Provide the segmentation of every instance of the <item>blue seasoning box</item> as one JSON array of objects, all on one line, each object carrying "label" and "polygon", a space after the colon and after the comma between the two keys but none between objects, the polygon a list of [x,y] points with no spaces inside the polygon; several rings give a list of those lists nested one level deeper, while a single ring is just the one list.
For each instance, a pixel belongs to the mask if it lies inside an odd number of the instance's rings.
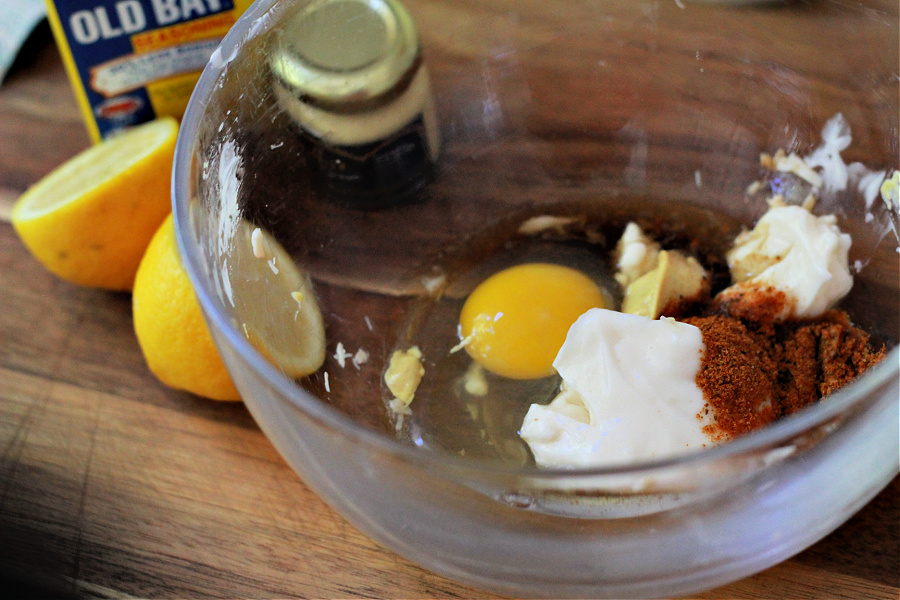
[{"label": "blue seasoning box", "polygon": [[78,102],[91,137],[96,142],[119,130],[162,116],[181,117],[201,72],[221,39],[253,0],[46,0],[50,23]]}]

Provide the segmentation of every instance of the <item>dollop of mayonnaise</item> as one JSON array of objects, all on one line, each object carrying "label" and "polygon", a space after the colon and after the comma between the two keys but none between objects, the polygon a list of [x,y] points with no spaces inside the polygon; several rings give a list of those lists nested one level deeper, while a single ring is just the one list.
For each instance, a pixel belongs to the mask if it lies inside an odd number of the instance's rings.
[{"label": "dollop of mayonnaise", "polygon": [[631,283],[655,268],[660,250],[660,245],[647,236],[635,222],[629,222],[617,244],[615,253],[617,270],[614,278],[625,288]]},{"label": "dollop of mayonnaise", "polygon": [[548,405],[531,404],[520,430],[520,436],[530,447],[538,465],[545,467],[597,467],[665,457],[714,444],[702,430],[706,422],[700,415],[705,406],[705,400],[695,381],[705,347],[700,330],[696,327],[667,318],[657,320],[603,309],[590,309],[573,324],[553,364],[563,379],[561,393]]},{"label": "dollop of mayonnaise", "polygon": [[813,318],[820,316],[851,290],[853,280],[849,270],[848,253],[851,243],[850,235],[840,232],[834,215],[814,216],[802,207],[773,205],[759,221],[753,230],[739,235],[727,257],[734,285],[721,292],[724,297],[733,296],[749,289],[770,286],[784,293],[792,301],[787,313],[780,317]]}]

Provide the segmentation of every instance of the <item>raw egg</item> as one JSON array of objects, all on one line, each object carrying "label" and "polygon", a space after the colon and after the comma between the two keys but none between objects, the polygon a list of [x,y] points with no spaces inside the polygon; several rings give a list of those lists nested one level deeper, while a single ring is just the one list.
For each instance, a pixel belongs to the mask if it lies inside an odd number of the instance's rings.
[{"label": "raw egg", "polygon": [[552,363],[566,338],[569,329],[579,316],[591,308],[610,308],[610,303],[601,288],[585,274],[572,268],[554,264],[530,263],[508,268],[493,275],[478,285],[466,300],[460,315],[460,331],[466,351],[479,364],[492,373],[514,379],[534,379],[548,376],[554,373]]}]

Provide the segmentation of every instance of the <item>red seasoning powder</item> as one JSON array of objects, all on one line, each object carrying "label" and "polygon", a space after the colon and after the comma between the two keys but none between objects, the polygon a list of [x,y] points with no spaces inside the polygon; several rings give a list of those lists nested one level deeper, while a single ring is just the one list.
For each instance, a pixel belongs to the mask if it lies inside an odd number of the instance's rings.
[{"label": "red seasoning powder", "polygon": [[696,380],[698,386],[703,391],[712,420],[704,429],[716,441],[740,435],[764,426],[815,402],[846,384],[882,359],[886,349],[872,347],[867,333],[853,326],[845,313],[833,309],[815,321],[775,323],[767,320],[759,321],[746,320],[723,314],[688,318],[683,321],[696,326],[701,330],[706,348]]}]

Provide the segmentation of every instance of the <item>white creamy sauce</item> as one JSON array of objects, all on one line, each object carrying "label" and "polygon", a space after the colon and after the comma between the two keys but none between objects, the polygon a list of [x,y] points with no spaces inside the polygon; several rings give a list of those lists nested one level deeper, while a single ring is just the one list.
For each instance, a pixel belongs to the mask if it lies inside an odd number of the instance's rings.
[{"label": "white creamy sauce", "polygon": [[849,125],[840,112],[824,124],[821,134],[823,143],[804,159],[809,168],[821,168],[822,181],[826,192],[842,191],[848,188],[849,176],[848,169],[840,154],[852,143],[852,137]]},{"label": "white creamy sauce", "polygon": [[[716,444],[702,431],[713,415],[700,414],[707,406],[696,380],[705,346],[699,328],[664,318],[658,320],[601,309],[591,309],[574,323],[553,364],[563,380],[560,393],[549,405],[532,404],[523,421],[519,434],[530,447],[538,465],[553,468],[601,467],[666,457]],[[739,235],[727,257],[734,284],[721,293],[742,295],[745,291],[773,287],[787,294],[790,303],[780,318],[814,318],[822,315],[849,292],[853,284],[848,258],[852,238],[838,228],[836,215],[814,216],[807,207],[791,206],[772,200],[768,211],[752,230]],[[780,154],[774,170],[793,173],[809,182],[816,197],[829,198],[850,188],[864,196],[866,210],[871,211],[880,192],[889,213],[897,209],[900,192],[900,174],[871,170],[860,163],[846,164],[840,155],[851,143],[850,127],[839,113],[822,127],[822,144],[806,157]],[[617,281],[624,287],[654,268],[660,249],[659,244],[647,237],[635,223],[629,223],[616,248]],[[853,265],[858,272],[865,265],[857,259]],[[868,211],[865,222],[876,219]]]},{"label": "white creamy sauce", "polygon": [[519,433],[530,447],[538,465],[546,467],[583,467],[604,466],[666,457],[714,444],[702,430],[706,422],[698,416],[705,406],[703,394],[695,382],[704,348],[701,332],[697,327],[665,318],[658,320],[601,309],[592,309],[581,316],[572,327],[553,364],[563,379],[562,391],[550,405],[531,405]]},{"label": "white creamy sauce", "polygon": [[[848,263],[848,252],[851,245],[850,235],[840,232],[834,215],[815,216],[799,206],[773,206],[759,221],[753,230],[738,237],[727,258],[735,280],[747,279],[724,291],[726,295],[747,287],[764,285],[776,288],[795,301],[791,314],[783,317],[812,318],[820,316],[850,291],[853,282]],[[754,265],[770,263],[768,267],[757,273],[752,272]]]},{"label": "white creamy sauce", "polygon": [[636,223],[629,221],[617,245],[616,251],[617,257],[617,271],[615,278],[624,287],[655,268],[660,249],[660,245],[648,237]]}]

